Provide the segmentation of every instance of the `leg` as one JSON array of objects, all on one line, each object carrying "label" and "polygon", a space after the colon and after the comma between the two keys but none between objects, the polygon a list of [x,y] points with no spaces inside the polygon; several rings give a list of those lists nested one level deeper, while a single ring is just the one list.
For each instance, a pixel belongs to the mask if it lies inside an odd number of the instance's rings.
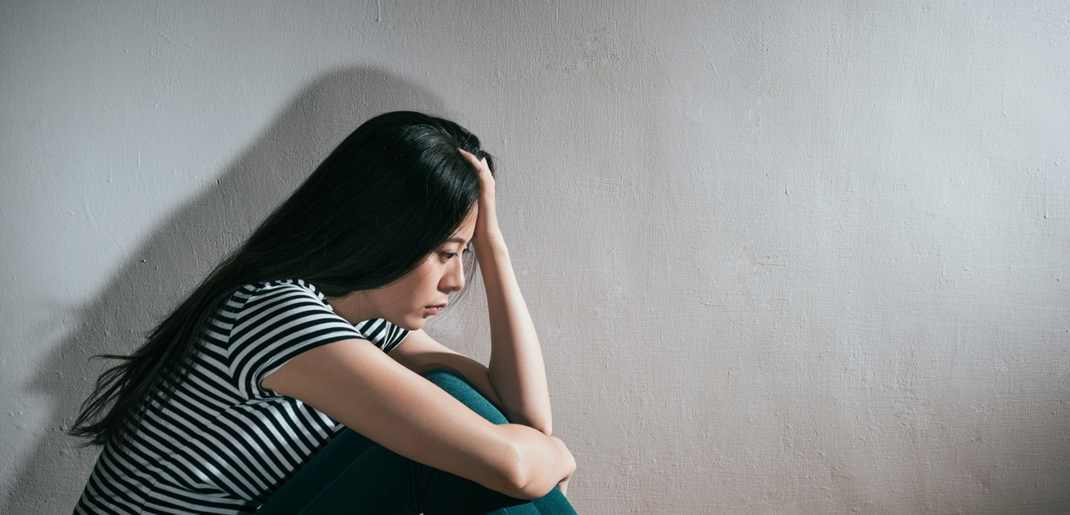
[{"label": "leg", "polygon": [[[572,508],[556,488],[544,498],[531,502],[511,498],[483,487],[471,481],[406,459],[382,447],[353,431],[346,430],[322,450],[262,506],[259,513],[266,514],[394,513],[459,514],[511,514],[515,515],[574,514]],[[445,369],[435,369],[422,375],[488,420],[498,424],[507,423],[505,417],[458,373]]]}]

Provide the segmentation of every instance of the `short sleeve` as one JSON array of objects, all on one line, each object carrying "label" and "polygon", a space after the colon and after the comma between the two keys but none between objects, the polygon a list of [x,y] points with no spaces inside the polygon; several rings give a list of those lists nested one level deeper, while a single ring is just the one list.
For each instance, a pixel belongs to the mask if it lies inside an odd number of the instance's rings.
[{"label": "short sleeve", "polygon": [[358,323],[355,327],[363,336],[366,339],[387,353],[393,350],[408,335],[409,331],[401,328],[383,319],[373,319]]},{"label": "short sleeve", "polygon": [[298,355],[314,348],[339,341],[367,338],[352,325],[335,313],[316,290],[310,285],[298,281],[262,284],[238,292],[234,300],[239,304],[230,336],[229,355],[229,369],[239,391],[250,399],[273,396],[272,392],[263,388],[260,383],[268,375]]}]

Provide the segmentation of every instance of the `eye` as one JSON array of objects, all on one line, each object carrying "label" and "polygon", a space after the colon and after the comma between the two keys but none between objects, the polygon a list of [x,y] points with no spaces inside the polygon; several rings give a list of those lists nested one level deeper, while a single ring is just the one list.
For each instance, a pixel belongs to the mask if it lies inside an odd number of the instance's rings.
[{"label": "eye", "polygon": [[440,254],[444,260],[449,260],[451,259],[457,255],[457,253],[453,252],[442,252]]}]

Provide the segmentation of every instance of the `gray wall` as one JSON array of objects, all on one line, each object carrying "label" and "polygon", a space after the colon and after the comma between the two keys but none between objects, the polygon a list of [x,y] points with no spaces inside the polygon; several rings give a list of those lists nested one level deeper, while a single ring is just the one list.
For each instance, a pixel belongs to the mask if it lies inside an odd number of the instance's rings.
[{"label": "gray wall", "polygon": [[[86,358],[100,352],[125,352],[356,124],[385,109],[410,108],[445,114],[474,129],[499,158],[501,222],[546,351],[557,432],[571,445],[580,466],[569,495],[582,513],[1067,513],[1070,509],[1070,23],[1067,2],[674,2],[416,2],[332,0],[294,7],[288,2],[5,2],[0,9],[0,301],[4,323],[0,327],[0,513],[69,513],[96,456],[63,435],[102,365]],[[441,340],[485,360],[482,294],[476,292],[430,328]]]}]

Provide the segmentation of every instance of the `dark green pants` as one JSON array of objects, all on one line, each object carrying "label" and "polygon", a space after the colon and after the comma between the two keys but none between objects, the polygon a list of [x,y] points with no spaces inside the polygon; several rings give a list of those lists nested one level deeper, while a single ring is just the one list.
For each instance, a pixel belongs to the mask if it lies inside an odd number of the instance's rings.
[{"label": "dark green pants", "polygon": [[[571,506],[556,487],[545,497],[532,501],[518,500],[488,489],[474,482],[415,462],[390,451],[351,430],[346,430],[323,449],[261,507],[257,513],[266,515],[393,514],[498,514],[525,515],[576,514]],[[503,415],[458,373],[448,369],[436,369],[423,373],[424,377],[494,424],[508,423]]]}]

